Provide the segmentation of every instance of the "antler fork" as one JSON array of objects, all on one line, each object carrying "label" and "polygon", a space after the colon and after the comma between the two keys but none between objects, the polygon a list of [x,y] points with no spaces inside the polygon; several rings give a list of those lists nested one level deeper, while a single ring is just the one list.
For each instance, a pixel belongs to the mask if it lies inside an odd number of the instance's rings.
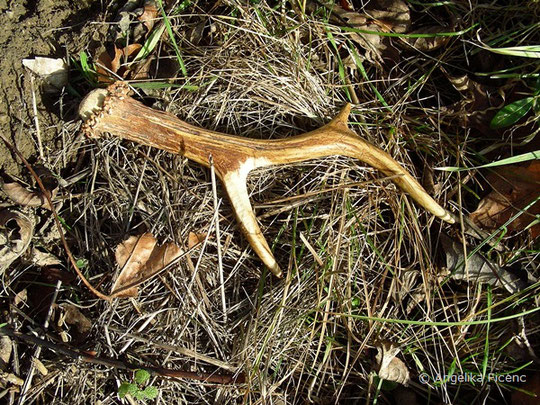
[{"label": "antler fork", "polygon": [[405,169],[387,153],[362,139],[347,127],[350,105],[346,105],[336,117],[323,127],[304,134],[284,139],[272,140],[258,140],[229,135],[196,127],[182,121],[173,115],[150,108],[130,97],[128,85],[120,81],[104,89],[93,90],[81,103],[78,114],[86,121],[82,129],[89,137],[98,137],[106,133],[184,156],[210,168],[209,156],[212,156],[215,171],[223,183],[241,228],[252,247],[263,262],[278,278],[282,273],[259,227],[249,200],[246,183],[248,173],[254,169],[268,166],[298,162],[325,156],[340,155],[356,158],[392,177],[392,181],[429,212],[447,222],[454,223],[452,215],[439,205]]}]

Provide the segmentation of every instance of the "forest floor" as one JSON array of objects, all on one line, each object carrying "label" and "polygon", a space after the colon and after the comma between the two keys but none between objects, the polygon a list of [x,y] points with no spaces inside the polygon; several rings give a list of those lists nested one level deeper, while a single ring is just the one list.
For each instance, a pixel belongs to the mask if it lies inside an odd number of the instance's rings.
[{"label": "forest floor", "polygon": [[[0,0],[1,99],[0,280],[0,399],[11,404],[114,404],[118,403],[195,404],[537,404],[540,393],[540,260],[540,141],[540,1],[447,0],[438,2],[394,0],[285,2],[269,0],[178,1]],[[399,180],[359,160],[341,155],[253,170],[246,181],[259,226],[285,276],[279,279],[267,270],[242,233],[223,187],[210,170],[180,155],[120,139],[115,133],[86,138],[78,111],[81,100],[94,89],[122,80],[129,84],[134,99],[201,128],[259,140],[288,138],[324,126],[349,102],[352,108],[347,127],[400,163],[440,205],[453,214],[454,224],[437,219],[398,186]],[[49,63],[56,66],[56,74],[45,72]]]}]

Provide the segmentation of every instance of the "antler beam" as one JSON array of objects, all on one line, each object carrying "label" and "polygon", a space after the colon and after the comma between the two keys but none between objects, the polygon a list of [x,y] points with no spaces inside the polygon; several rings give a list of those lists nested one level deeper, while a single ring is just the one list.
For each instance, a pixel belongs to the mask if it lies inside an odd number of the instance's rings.
[{"label": "antler beam", "polygon": [[79,113],[85,122],[83,130],[89,137],[98,137],[106,133],[183,156],[210,168],[209,156],[212,156],[215,171],[223,183],[241,228],[255,252],[274,275],[281,277],[282,273],[259,227],[248,197],[246,182],[248,173],[254,169],[274,165],[293,163],[326,156],[341,155],[358,159],[392,177],[393,182],[430,213],[447,222],[454,223],[452,215],[439,205],[405,169],[387,153],[362,139],[347,127],[350,105],[346,105],[332,121],[320,128],[304,134],[284,139],[272,140],[258,140],[229,135],[193,126],[168,113],[152,109],[130,97],[128,85],[120,81],[104,89],[93,90],[81,103]]}]

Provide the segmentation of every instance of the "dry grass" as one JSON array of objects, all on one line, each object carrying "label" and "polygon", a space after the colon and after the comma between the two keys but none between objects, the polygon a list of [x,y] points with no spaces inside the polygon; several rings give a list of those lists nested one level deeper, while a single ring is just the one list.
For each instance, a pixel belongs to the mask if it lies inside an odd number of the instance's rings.
[{"label": "dry grass", "polygon": [[[61,191],[65,201],[59,214],[69,226],[69,243],[76,256],[88,260],[85,270],[94,285],[107,292],[116,273],[114,247],[129,235],[150,231],[162,242],[172,241],[186,248],[189,231],[210,233],[208,241],[169,272],[144,284],[137,299],[98,301],[77,283],[61,288],[58,303],[73,302],[93,323],[91,335],[80,348],[146,365],[205,372],[225,371],[201,357],[187,354],[185,348],[220,361],[249,376],[245,386],[221,386],[185,380],[154,378],[150,382],[160,390],[159,403],[200,404],[397,403],[397,393],[380,384],[373,370],[375,348],[381,340],[397,343],[412,377],[412,388],[421,403],[496,403],[509,392],[506,385],[459,384],[421,385],[418,374],[445,375],[453,366],[456,373],[481,372],[486,358],[488,373],[508,372],[527,363],[510,357],[502,348],[523,326],[534,348],[538,348],[537,312],[505,323],[431,326],[425,322],[462,322],[498,318],[533,308],[538,299],[538,286],[493,308],[489,316],[486,310],[488,298],[497,304],[510,296],[505,291],[471,283],[447,282],[441,274],[440,232],[462,237],[460,230],[432,219],[379,173],[354,160],[336,157],[254,172],[248,185],[262,228],[287,276],[283,281],[271,278],[243,239],[222,190],[218,188],[220,225],[227,312],[223,313],[217,264],[214,203],[209,172],[182,157],[112,139],[88,142],[77,136],[76,124],[69,124],[62,149],[49,151],[48,160],[56,173],[82,174],[81,178]],[[464,187],[479,190],[482,179],[476,174],[461,184],[462,175],[428,171],[430,167],[463,165],[486,142],[463,128],[448,125],[441,105],[457,97],[437,67],[442,64],[453,69],[463,64],[462,46],[472,52],[473,33],[455,40],[435,55],[407,52],[393,68],[365,62],[367,73],[392,110],[382,106],[357,68],[345,67],[346,85],[339,73],[339,62],[326,30],[330,29],[344,59],[351,44],[346,33],[323,23],[323,17],[293,13],[284,4],[273,9],[263,1],[252,7],[232,1],[212,11],[202,3],[192,7],[189,15],[170,20],[178,33],[187,32],[202,20],[213,32],[196,45],[178,35],[190,82],[201,87],[196,91],[173,89],[147,91],[155,105],[202,127],[250,137],[280,138],[315,128],[328,121],[353,91],[356,97],[351,124],[358,134],[381,146],[420,179],[422,171],[432,175],[434,198],[466,216],[478,203]],[[26,403],[105,404],[118,403],[117,387],[132,376],[116,369],[73,361],[45,351],[40,358],[50,374],[35,378]],[[453,1],[452,6],[465,28],[479,21],[505,21],[500,30],[482,24],[484,38],[512,29],[522,5],[502,12],[495,6]],[[538,251],[525,233],[504,237],[502,256],[538,278]],[[4,277],[4,296],[11,301],[23,284],[20,270]],[[19,344],[22,376],[31,353]],[[523,39],[528,43],[538,41],[538,32]],[[61,256],[61,245],[51,244],[51,249]],[[427,7],[423,19],[436,18]],[[32,318],[32,307],[21,309]],[[407,326],[394,321],[418,321]],[[502,17],[480,17],[488,12]],[[391,320],[382,322],[357,316]],[[20,316],[11,320],[21,327]],[[474,246],[480,242],[464,237]],[[535,369],[531,364],[522,373]]]}]

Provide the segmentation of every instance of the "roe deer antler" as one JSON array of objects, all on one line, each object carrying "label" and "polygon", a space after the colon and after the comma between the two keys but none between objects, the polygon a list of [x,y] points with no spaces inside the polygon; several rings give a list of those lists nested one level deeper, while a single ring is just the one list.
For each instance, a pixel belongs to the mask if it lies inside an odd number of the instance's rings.
[{"label": "roe deer antler", "polygon": [[89,137],[98,137],[105,132],[119,137],[181,155],[209,167],[209,157],[212,156],[215,171],[223,183],[241,228],[252,247],[266,266],[277,276],[281,277],[282,273],[258,225],[248,197],[246,182],[248,173],[254,169],[268,166],[298,162],[333,155],[340,155],[356,158],[392,177],[392,181],[429,212],[447,222],[454,223],[452,215],[439,205],[405,169],[388,154],[362,139],[347,127],[350,105],[346,105],[336,117],[323,127],[301,135],[275,140],[258,140],[229,135],[193,126],[168,113],[152,109],[128,96],[129,89],[126,83],[118,82],[105,89],[94,90],[80,103],[79,114],[86,121],[82,129]]}]

